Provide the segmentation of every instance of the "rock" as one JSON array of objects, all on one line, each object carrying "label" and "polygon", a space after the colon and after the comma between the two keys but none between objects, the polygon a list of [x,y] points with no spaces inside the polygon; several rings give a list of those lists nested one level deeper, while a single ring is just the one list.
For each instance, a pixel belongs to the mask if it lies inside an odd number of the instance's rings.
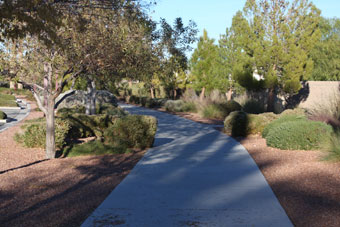
[{"label": "rock", "polygon": [[[73,91],[67,91],[58,96],[56,100],[57,105],[60,101],[60,104],[59,104],[57,109],[67,107],[65,108],[70,108],[73,106],[84,106],[86,93],[85,91],[77,90]],[[116,106],[118,106],[117,100],[115,96],[111,93],[109,91],[103,90],[98,90],[96,93],[96,103],[99,104],[110,104]],[[62,101],[61,99],[66,93],[66,99],[65,97]]]}]

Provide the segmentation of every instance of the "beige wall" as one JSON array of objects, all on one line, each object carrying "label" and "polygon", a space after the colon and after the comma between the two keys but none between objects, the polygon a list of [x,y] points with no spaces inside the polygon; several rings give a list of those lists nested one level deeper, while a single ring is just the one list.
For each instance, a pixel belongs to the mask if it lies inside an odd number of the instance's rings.
[{"label": "beige wall", "polygon": [[308,109],[315,108],[319,106],[323,106],[327,105],[330,101],[334,100],[337,96],[340,97],[340,81],[308,81],[309,89],[309,93],[307,99],[299,104],[299,107]]}]

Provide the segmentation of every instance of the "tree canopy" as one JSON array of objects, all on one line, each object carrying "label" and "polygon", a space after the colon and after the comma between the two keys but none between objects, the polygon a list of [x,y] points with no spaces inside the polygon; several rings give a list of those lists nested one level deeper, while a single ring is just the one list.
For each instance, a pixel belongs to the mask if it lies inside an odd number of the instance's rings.
[{"label": "tree canopy", "polygon": [[322,18],[320,21],[321,38],[316,44],[315,48],[311,52],[311,56],[313,60],[314,64],[314,68],[312,74],[310,78],[312,80],[329,80],[340,81],[340,19],[336,18],[326,19],[328,18]]}]

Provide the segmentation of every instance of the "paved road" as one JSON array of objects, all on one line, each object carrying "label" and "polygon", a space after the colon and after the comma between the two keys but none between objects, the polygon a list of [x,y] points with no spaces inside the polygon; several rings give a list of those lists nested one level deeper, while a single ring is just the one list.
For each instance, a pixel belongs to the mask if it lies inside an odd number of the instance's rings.
[{"label": "paved road", "polygon": [[131,113],[151,115],[157,117],[159,123],[154,148],[150,149],[132,171],[121,183],[87,219],[82,226],[146,226],[150,227],[157,226],[275,226],[292,226],[292,224],[260,171],[244,147],[233,139],[215,130],[210,126],[197,123],[172,115],[133,106],[121,105]]},{"label": "paved road", "polygon": [[0,123],[0,132],[1,132],[12,126],[16,124],[23,119],[29,114],[30,110],[30,105],[25,103],[19,103],[19,105],[21,108],[20,110],[2,109],[0,107],[0,110],[6,113],[7,115],[7,123],[3,124]]}]

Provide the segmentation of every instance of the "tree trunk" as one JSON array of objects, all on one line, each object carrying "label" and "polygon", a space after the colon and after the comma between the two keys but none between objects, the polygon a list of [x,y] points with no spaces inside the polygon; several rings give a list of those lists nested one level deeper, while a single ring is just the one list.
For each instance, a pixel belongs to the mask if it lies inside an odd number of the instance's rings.
[{"label": "tree trunk", "polygon": [[95,83],[92,79],[91,81],[88,81],[87,92],[85,96],[85,102],[86,114],[88,115],[92,115],[96,114],[96,88]]},{"label": "tree trunk", "polygon": [[232,98],[232,89],[231,86],[226,94],[227,98],[227,99],[229,102]]},{"label": "tree trunk", "polygon": [[204,101],[203,100],[205,96],[205,87],[203,87],[200,94],[200,101]]},{"label": "tree trunk", "polygon": [[150,89],[151,98],[154,99],[155,98],[154,94],[154,90],[152,86]]},{"label": "tree trunk", "polygon": [[270,88],[269,91],[267,103],[267,112],[274,112],[275,96],[275,88]]},{"label": "tree trunk", "polygon": [[51,159],[55,158],[55,152],[56,154],[55,145],[55,122],[54,107],[55,101],[53,98],[53,96],[49,96],[48,99],[46,111],[47,112],[46,115],[46,158]]},{"label": "tree trunk", "polygon": [[177,98],[177,90],[175,89],[173,90],[174,100]]}]

